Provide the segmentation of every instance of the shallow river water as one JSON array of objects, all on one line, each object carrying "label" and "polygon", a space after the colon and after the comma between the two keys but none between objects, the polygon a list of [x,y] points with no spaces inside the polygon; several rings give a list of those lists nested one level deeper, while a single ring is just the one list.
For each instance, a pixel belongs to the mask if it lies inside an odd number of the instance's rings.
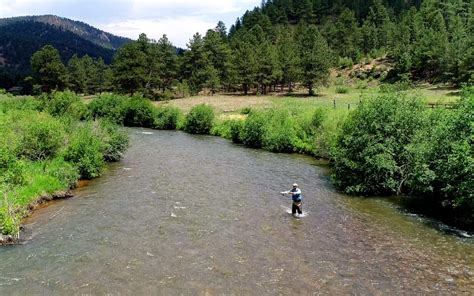
[{"label": "shallow river water", "polygon": [[[217,137],[189,135],[181,132],[152,131],[143,129],[129,129],[132,144],[123,161],[110,166],[105,175],[76,190],[73,198],[54,202],[35,212],[26,222],[25,241],[23,245],[0,248],[0,295],[59,295],[84,294],[139,295],[143,294],[174,295],[272,295],[276,294],[327,295],[355,294],[372,295],[429,294],[474,294],[474,244],[471,240],[445,234],[431,227],[419,217],[405,214],[393,204],[383,199],[369,199],[349,197],[337,193],[331,185],[327,167],[312,158],[298,155],[276,154],[242,147]],[[304,195],[304,218],[294,218],[288,212],[291,206],[290,198],[279,195],[294,182],[299,183]]]}]

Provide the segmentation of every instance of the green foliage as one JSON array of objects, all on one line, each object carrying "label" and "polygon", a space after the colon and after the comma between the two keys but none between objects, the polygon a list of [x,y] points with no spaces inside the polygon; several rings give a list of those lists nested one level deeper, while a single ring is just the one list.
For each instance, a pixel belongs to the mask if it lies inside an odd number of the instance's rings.
[{"label": "green foliage", "polygon": [[151,102],[147,99],[139,97],[133,97],[127,101],[125,110],[125,114],[123,123],[127,126],[152,127],[154,126],[156,109]]},{"label": "green foliage", "polygon": [[24,170],[23,163],[17,159],[16,155],[10,148],[0,144],[0,189],[3,187],[21,185],[24,181]]},{"label": "green foliage", "polygon": [[75,166],[68,162],[66,162],[62,157],[57,157],[52,160],[48,162],[48,161],[42,163],[38,163],[39,167],[42,167],[42,174],[48,175],[58,180],[63,187],[68,188],[73,188],[76,182],[80,176],[78,170]]},{"label": "green foliage", "polygon": [[410,98],[397,94],[387,94],[362,101],[359,107],[351,113],[342,128],[342,132],[337,142],[335,160],[335,169],[334,173],[336,184],[345,191],[350,193],[367,195],[372,194],[383,195],[399,193],[408,177],[411,173],[413,156],[406,147],[414,143],[416,130],[426,122],[423,115],[424,105],[418,98]]},{"label": "green foliage", "polygon": [[353,62],[351,58],[341,57],[340,57],[338,61],[338,67],[342,69],[349,68],[347,69],[351,69],[353,66]]},{"label": "green foliage", "polygon": [[53,90],[63,90],[67,83],[67,72],[65,67],[61,60],[59,53],[55,48],[50,45],[46,45],[38,51],[32,55],[31,60],[31,66],[33,73],[36,82],[42,86],[43,91],[49,92]]},{"label": "green foliage", "polygon": [[19,142],[18,153],[19,155],[31,160],[41,160],[53,158],[59,153],[60,148],[64,145],[65,135],[62,125],[58,120],[53,118],[46,114],[38,114],[36,117],[34,113],[28,116],[28,120],[24,119],[19,136]]},{"label": "green foliage", "polygon": [[345,94],[349,92],[349,88],[346,86],[337,86],[335,90],[336,93],[341,94]]},{"label": "green foliage", "polygon": [[177,129],[179,121],[182,116],[181,112],[178,108],[169,106],[165,106],[157,108],[156,112],[154,128],[164,130],[173,130]]},{"label": "green foliage", "polygon": [[300,39],[300,60],[302,72],[302,78],[304,83],[307,87],[310,95],[314,95],[314,86],[326,84],[329,74],[329,69],[332,63],[330,50],[328,46],[327,42],[318,30],[316,26],[310,25],[303,32]]},{"label": "green foliage", "polygon": [[114,94],[103,94],[98,97],[91,102],[88,106],[88,108],[91,114],[92,118],[96,119],[99,118],[103,118],[114,123],[119,124],[123,124],[126,112],[127,104],[127,97]]},{"label": "green foliage", "polygon": [[240,132],[240,138],[243,144],[247,146],[255,148],[259,148],[263,147],[264,136],[267,122],[267,118],[263,112],[254,111],[250,113],[244,123]]},{"label": "green foliage", "polygon": [[54,91],[50,94],[43,94],[40,98],[43,104],[43,110],[56,117],[66,116],[70,116],[77,119],[83,119],[88,116],[88,112],[87,108],[81,100],[78,95],[70,91]]},{"label": "green foliage", "polygon": [[1,96],[0,99],[0,112],[6,113],[7,111],[18,110],[40,110],[42,107],[42,102],[39,100],[35,98],[31,97],[19,97]]},{"label": "green foliage", "polygon": [[81,178],[88,179],[99,177],[105,164],[103,153],[106,147],[104,143],[97,135],[95,129],[97,128],[93,123],[88,123],[82,126],[77,126],[75,132],[71,135],[70,142],[64,153],[64,159],[70,162],[77,167]]},{"label": "green foliage", "polygon": [[265,132],[263,138],[263,145],[264,149],[275,152],[294,152],[294,145],[297,136],[295,128],[295,121],[289,113],[285,111],[279,111],[266,115],[269,117],[266,125]]},{"label": "green foliage", "polygon": [[193,107],[187,115],[185,119],[184,130],[189,133],[198,134],[209,134],[212,128],[215,116],[214,111],[211,106],[205,104],[201,104]]},{"label": "green foliage", "polygon": [[429,123],[419,133],[419,142],[411,148],[415,153],[416,164],[415,172],[408,181],[410,192],[421,199],[426,207],[444,214],[445,219],[463,227],[473,229],[474,217],[474,183],[472,179],[474,172],[474,94],[465,93],[465,95],[459,104],[458,108],[451,110],[436,110],[431,114]]},{"label": "green foliage", "polygon": [[105,120],[101,120],[103,121],[99,121],[100,135],[99,135],[105,146],[104,151],[104,160],[109,162],[113,162],[118,161],[122,158],[124,153],[129,145],[129,140],[128,136],[124,130],[120,128],[115,124]]}]

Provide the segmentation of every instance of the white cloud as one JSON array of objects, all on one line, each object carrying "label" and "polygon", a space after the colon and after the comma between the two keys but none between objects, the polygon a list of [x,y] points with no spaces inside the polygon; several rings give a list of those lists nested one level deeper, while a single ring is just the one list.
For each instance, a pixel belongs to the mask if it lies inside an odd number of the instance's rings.
[{"label": "white cloud", "polygon": [[167,34],[169,39],[177,46],[185,48],[192,35],[197,32],[204,34],[209,29],[214,27],[220,19],[224,21],[229,29],[237,17],[242,16],[246,9],[251,10],[255,6],[260,4],[261,0],[0,0],[0,17],[9,17],[25,15],[33,15],[52,14],[85,22],[102,30],[121,36],[137,39],[140,33],[146,33],[150,38],[159,39],[163,34]]},{"label": "white cloud", "polygon": [[189,16],[185,17],[163,18],[158,20],[150,19],[132,19],[121,22],[116,22],[98,25],[101,29],[116,35],[128,37],[136,41],[140,33],[145,33],[148,38],[159,40],[165,33],[175,46],[186,48],[186,45],[191,37],[197,32],[198,32],[204,35],[208,29],[215,27],[215,23],[206,21],[198,17]]},{"label": "white cloud", "polygon": [[[135,0],[133,3],[133,14],[145,14],[151,11],[156,11],[158,14],[161,11],[172,11],[176,13],[182,12],[186,14],[196,15],[199,14],[205,14],[226,13],[239,11],[243,7],[247,7],[252,4],[255,5],[256,0],[202,0],[198,1],[194,0],[162,0],[158,1],[148,0]],[[250,9],[254,7],[249,7]]]}]

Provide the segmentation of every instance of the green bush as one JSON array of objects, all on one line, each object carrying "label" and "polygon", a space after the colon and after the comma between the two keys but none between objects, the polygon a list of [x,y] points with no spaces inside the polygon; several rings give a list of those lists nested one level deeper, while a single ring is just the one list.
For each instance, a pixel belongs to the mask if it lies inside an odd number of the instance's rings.
[{"label": "green bush", "polygon": [[0,145],[0,187],[7,187],[19,185],[24,182],[24,171],[22,162],[18,160],[14,152],[9,149],[9,147],[3,146]]},{"label": "green bush", "polygon": [[315,112],[315,118],[318,118],[317,125],[313,123],[315,127],[314,140],[314,154],[319,157],[327,159],[333,160],[336,151],[337,141],[338,138],[341,133],[342,127],[348,115],[348,111],[343,109],[338,109],[336,110],[326,111],[320,114],[324,115],[319,118],[318,111]]},{"label": "green bush", "polygon": [[420,132],[419,142],[411,147],[414,154],[415,164],[414,172],[407,181],[410,191],[422,201],[423,209],[428,208],[436,212],[434,214],[442,217],[449,222],[459,225],[470,230],[474,230],[474,182],[472,177],[474,173],[474,95],[465,93],[457,108],[452,110],[434,110],[426,128]]},{"label": "green bush", "polygon": [[349,69],[353,67],[353,63],[354,64],[352,59],[347,57],[340,57],[338,61],[338,67],[342,69],[346,68],[350,68]]},{"label": "green bush", "polygon": [[65,116],[69,116],[78,119],[82,119],[87,118],[88,114],[87,108],[81,100],[79,96],[73,92],[69,91],[55,91],[50,94],[44,94],[39,98],[43,103],[43,110],[56,117]]},{"label": "green bush", "polygon": [[123,124],[125,116],[127,105],[127,97],[114,94],[103,94],[98,97],[91,102],[88,106],[92,117],[94,119],[102,118],[117,124]]},{"label": "green bush", "polygon": [[336,93],[341,94],[345,94],[349,92],[349,88],[345,86],[337,86],[335,90]]},{"label": "green bush", "polygon": [[413,144],[417,130],[425,124],[424,113],[425,105],[420,99],[394,94],[386,94],[363,101],[356,110],[351,113],[343,125],[341,134],[336,144],[335,167],[334,174],[336,185],[348,193],[370,195],[387,195],[399,193],[411,171],[412,154],[407,147]]},{"label": "green bush", "polygon": [[278,111],[276,112],[272,112],[268,114],[268,118],[267,125],[263,137],[263,148],[275,152],[294,152],[294,144],[297,138],[295,126],[295,122],[288,112],[284,111]]},{"label": "green bush", "polygon": [[244,121],[242,120],[231,120],[230,123],[230,139],[235,143],[239,143],[237,144],[243,143],[241,136],[241,132],[243,128],[244,124]]},{"label": "green bush", "polygon": [[30,97],[16,97],[4,96],[0,96],[0,113],[10,112],[14,110],[24,110],[22,111],[31,110],[41,110],[42,106],[42,102],[36,98]]},{"label": "green bush", "polygon": [[59,152],[60,148],[64,145],[65,135],[61,122],[47,114],[43,113],[31,113],[28,118],[24,118],[21,130],[19,133],[19,144],[18,151],[19,155],[23,156],[31,160],[41,160],[54,158]]},{"label": "green bush", "polygon": [[180,118],[182,115],[181,111],[178,108],[170,106],[163,106],[156,109],[155,125],[154,127],[157,129],[166,130],[173,130],[177,129]]},{"label": "green bush", "polygon": [[100,123],[101,134],[101,138],[105,145],[104,152],[104,159],[109,162],[118,161],[122,158],[124,153],[129,145],[129,138],[125,131],[113,123],[103,120],[98,123]]},{"label": "green bush", "polygon": [[69,144],[66,149],[64,155],[64,159],[69,162],[70,162],[78,168],[81,178],[88,179],[100,176],[102,169],[105,165],[104,156],[105,144],[94,132],[94,127],[93,123],[88,123],[82,126],[78,126],[74,133],[69,140]]},{"label": "green bush", "polygon": [[57,179],[64,186],[68,188],[73,188],[76,182],[80,176],[77,167],[66,161],[62,158],[58,157],[49,162],[44,165],[45,169],[43,173],[53,177]]},{"label": "green bush", "polygon": [[193,107],[187,115],[185,119],[184,130],[189,133],[196,134],[209,134],[212,128],[215,116],[214,111],[211,106],[205,104],[201,104]]},{"label": "green bush", "polygon": [[267,116],[263,112],[253,111],[249,115],[245,121],[240,132],[240,138],[243,144],[250,147],[259,148],[263,147],[264,134],[266,130]]},{"label": "green bush", "polygon": [[175,88],[175,97],[178,98],[185,98],[190,96],[191,94],[190,86],[189,85],[187,81],[182,81],[184,82],[177,83],[177,84]]},{"label": "green bush", "polygon": [[152,103],[147,99],[139,97],[133,97],[127,102],[125,112],[124,121],[124,125],[128,126],[132,126],[145,127],[151,128],[154,126],[156,109]]}]

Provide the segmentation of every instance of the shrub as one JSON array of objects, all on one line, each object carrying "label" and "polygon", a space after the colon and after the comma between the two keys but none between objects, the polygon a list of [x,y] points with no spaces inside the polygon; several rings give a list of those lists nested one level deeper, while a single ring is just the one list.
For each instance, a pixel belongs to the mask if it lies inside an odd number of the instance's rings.
[{"label": "shrub", "polygon": [[411,147],[416,161],[414,171],[407,182],[412,193],[423,201],[423,207],[426,211],[427,205],[441,214],[447,220],[470,230],[474,230],[474,182],[472,178],[474,174],[474,151],[473,146],[474,124],[474,95],[465,95],[461,100],[457,109],[451,110],[434,110],[429,123],[420,134],[420,141]]},{"label": "shrub", "polygon": [[338,61],[338,67],[342,69],[347,68],[352,68],[353,66],[353,60],[351,58],[347,57],[340,57]]},{"label": "shrub", "polygon": [[124,125],[129,126],[148,127],[150,128],[154,126],[155,116],[156,109],[151,102],[147,99],[139,97],[133,97],[127,102],[125,112],[124,121]]},{"label": "shrub", "polygon": [[16,110],[41,110],[42,102],[39,100],[35,98],[31,97],[18,97],[2,96],[0,99],[0,112],[7,113],[5,112]]},{"label": "shrub", "polygon": [[252,109],[249,107],[245,107],[241,109],[240,114],[245,115],[249,114],[250,112],[251,114]]},{"label": "shrub", "polygon": [[[342,109],[332,110],[328,112],[326,111],[319,124],[315,129],[314,142],[314,154],[320,157],[328,159],[333,160],[335,154],[336,148],[337,140],[341,132],[342,126],[346,119],[349,111]],[[319,112],[316,110],[315,115]]]},{"label": "shrub", "polygon": [[211,106],[205,104],[201,104],[193,107],[190,111],[186,116],[184,127],[184,130],[189,133],[198,134],[209,134],[213,125],[214,117],[215,117],[214,112]]},{"label": "shrub", "polygon": [[230,123],[230,136],[231,140],[235,143],[243,143],[242,139],[241,138],[241,132],[243,128],[244,124],[244,121],[240,120],[231,120]]},{"label": "shrub", "polygon": [[68,162],[66,162],[63,158],[59,157],[54,159],[45,165],[45,169],[43,173],[53,177],[57,179],[64,186],[68,188],[73,188],[76,182],[80,176],[78,170],[75,166]]},{"label": "shrub", "polygon": [[129,140],[128,136],[124,130],[120,128],[116,125],[110,122],[102,120],[98,123],[100,123],[101,134],[101,138],[105,145],[104,152],[104,161],[118,161],[122,158],[124,153],[129,145]]},{"label": "shrub", "polygon": [[88,106],[90,112],[93,119],[102,118],[117,124],[123,124],[125,116],[127,104],[127,97],[114,94],[103,94],[98,97],[91,102]]},{"label": "shrub", "polygon": [[367,89],[368,87],[368,83],[365,81],[358,81],[356,85],[356,89]]},{"label": "shrub", "polygon": [[50,94],[43,94],[40,99],[43,103],[43,110],[56,117],[65,116],[70,116],[77,119],[83,119],[88,116],[88,112],[87,108],[83,103],[78,95],[73,92],[69,91],[55,91]]},{"label": "shrub", "polygon": [[24,171],[22,162],[17,159],[15,153],[9,149],[9,147],[4,146],[0,146],[0,189],[2,186],[6,187],[19,185],[24,182]]},{"label": "shrub", "polygon": [[414,136],[417,130],[425,124],[423,112],[425,108],[424,103],[416,98],[410,98],[396,94],[389,94],[376,97],[363,101],[356,110],[351,113],[343,125],[341,134],[337,142],[335,160],[335,169],[334,173],[336,185],[348,193],[385,195],[398,193],[410,173],[412,156],[407,147],[414,142]]},{"label": "shrub", "polygon": [[341,94],[345,94],[349,92],[349,88],[345,86],[337,86],[335,90],[336,93]]},{"label": "shrub", "polygon": [[98,136],[94,133],[93,129],[94,127],[92,123],[88,123],[82,126],[78,126],[74,134],[70,137],[70,142],[64,153],[64,159],[77,166],[79,173],[82,178],[88,179],[100,176],[103,167],[105,163],[104,160],[104,155],[105,145]]},{"label": "shrub", "polygon": [[294,142],[296,141],[297,135],[296,137],[295,123],[293,119],[288,112],[284,111],[278,111],[276,112],[271,112],[269,115],[269,121],[267,121],[267,125],[263,138],[263,147],[268,150],[275,152],[294,152]]},{"label": "shrub", "polygon": [[240,137],[243,144],[250,147],[259,148],[263,147],[263,141],[266,125],[267,118],[263,112],[253,111],[249,115],[245,121],[240,132]]},{"label": "shrub", "polygon": [[153,126],[157,129],[166,130],[173,130],[177,129],[180,118],[182,116],[181,112],[178,108],[170,106],[164,106],[157,108],[155,118],[155,126]]},{"label": "shrub", "polygon": [[187,81],[182,81],[184,82],[177,83],[175,90],[176,96],[176,98],[183,98],[188,97],[191,95],[191,91],[189,85]]},{"label": "shrub", "polygon": [[65,136],[62,124],[57,119],[53,118],[46,114],[36,113],[31,113],[28,119],[24,118],[22,128],[19,134],[19,145],[18,149],[19,155],[23,156],[31,160],[42,160],[55,157],[64,143]]}]

